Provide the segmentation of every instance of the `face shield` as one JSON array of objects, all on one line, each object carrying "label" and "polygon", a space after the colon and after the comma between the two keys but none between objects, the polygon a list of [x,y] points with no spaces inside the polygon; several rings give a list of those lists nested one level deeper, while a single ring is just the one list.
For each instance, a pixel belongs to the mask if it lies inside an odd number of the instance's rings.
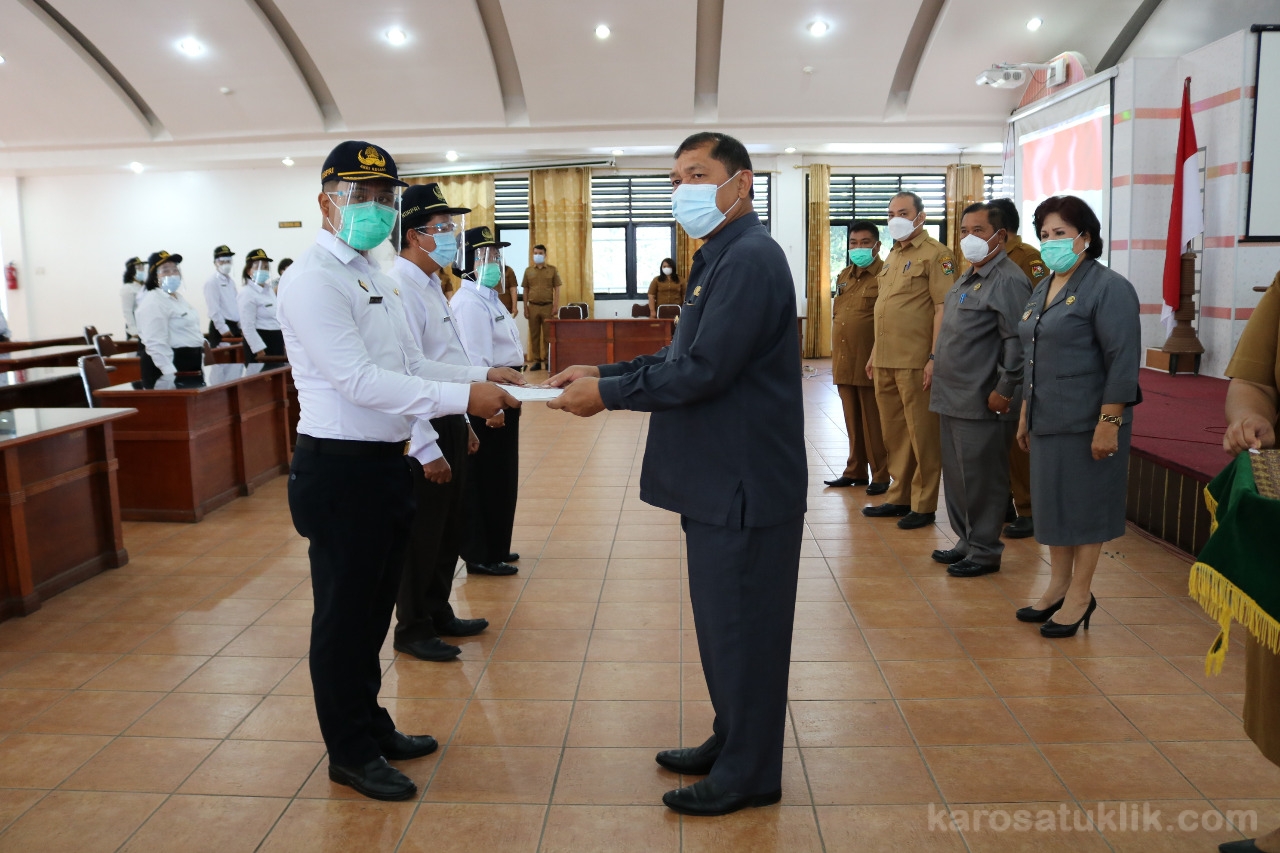
[{"label": "face shield", "polygon": [[454,266],[457,259],[462,253],[462,245],[465,228],[465,215],[456,215],[445,218],[436,218],[428,224],[414,227],[410,230],[417,232],[419,250],[425,252],[443,270]]},{"label": "face shield", "polygon": [[475,258],[472,270],[465,277],[500,294],[505,293],[505,270],[501,248],[494,246],[483,246],[475,250]]},{"label": "face shield", "polygon": [[247,277],[249,281],[260,286],[265,286],[270,280],[270,265],[268,261],[262,260],[251,262]]},{"label": "face shield", "polygon": [[141,284],[145,284],[149,271],[149,266],[146,264],[140,264],[135,266],[134,271],[134,280]]},{"label": "face shield", "polygon": [[338,238],[357,251],[366,252],[376,249],[390,238],[395,254],[400,252],[399,227],[399,216],[402,188],[384,181],[372,180],[355,182],[343,181],[326,194],[337,209],[337,221],[326,220]]}]

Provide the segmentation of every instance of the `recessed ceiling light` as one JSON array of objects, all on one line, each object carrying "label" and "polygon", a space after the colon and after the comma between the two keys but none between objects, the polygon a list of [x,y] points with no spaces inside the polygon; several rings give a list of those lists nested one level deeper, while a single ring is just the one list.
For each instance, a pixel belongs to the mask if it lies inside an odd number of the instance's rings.
[{"label": "recessed ceiling light", "polygon": [[1034,32],[1040,29],[1043,24],[1043,20],[1039,17],[1034,17],[1028,21],[1026,26],[1028,30]]},{"label": "recessed ceiling light", "polygon": [[598,39],[607,39],[612,34],[610,29],[607,25],[601,24],[595,28],[595,34]]},{"label": "recessed ceiling light", "polygon": [[794,147],[788,147],[784,149],[784,153],[789,154],[793,154],[798,150]]},{"label": "recessed ceiling light", "polygon": [[139,162],[135,161],[130,163],[128,168],[136,174],[139,174],[143,172],[145,167]]},{"label": "recessed ceiling light", "polygon": [[0,56],[0,65],[4,64],[5,60],[3,56],[1,54]]},{"label": "recessed ceiling light", "polygon": [[807,29],[810,34],[815,37],[821,37],[826,35],[830,29],[830,25],[823,21],[819,20],[813,22],[808,25]]},{"label": "recessed ceiling light", "polygon": [[385,35],[388,42],[394,46],[399,46],[404,44],[408,40],[408,36],[402,29],[396,28],[392,28],[387,31]]},{"label": "recessed ceiling light", "polygon": [[233,94],[233,89],[224,86],[219,89],[220,93],[224,95],[229,95]]},{"label": "recessed ceiling light", "polygon": [[621,156],[625,153],[623,149],[613,149],[611,153],[614,156]]},{"label": "recessed ceiling light", "polygon": [[195,38],[189,37],[180,41],[177,46],[180,50],[192,58],[201,54],[205,51],[204,46]]},{"label": "recessed ceiling light", "polygon": [[451,150],[445,153],[446,160],[453,162],[458,160],[459,156],[457,152]]},{"label": "recessed ceiling light", "polygon": [[280,162],[287,167],[292,167],[296,162],[290,157],[286,157]]}]

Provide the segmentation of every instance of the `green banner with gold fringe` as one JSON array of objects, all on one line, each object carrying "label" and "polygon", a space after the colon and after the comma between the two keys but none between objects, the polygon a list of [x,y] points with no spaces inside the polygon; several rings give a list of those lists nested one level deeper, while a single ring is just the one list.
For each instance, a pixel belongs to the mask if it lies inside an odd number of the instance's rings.
[{"label": "green banner with gold fringe", "polygon": [[1212,517],[1211,535],[1190,572],[1189,593],[1221,627],[1221,632],[1206,657],[1206,674],[1220,674],[1226,654],[1231,622],[1238,620],[1261,645],[1280,655],[1280,546],[1280,450],[1242,453],[1205,488],[1206,502]]}]

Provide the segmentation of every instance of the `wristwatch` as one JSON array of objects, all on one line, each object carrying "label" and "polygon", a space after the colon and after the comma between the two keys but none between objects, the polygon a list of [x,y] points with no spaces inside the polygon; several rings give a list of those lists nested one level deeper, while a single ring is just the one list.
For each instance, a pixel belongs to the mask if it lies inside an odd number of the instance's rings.
[{"label": "wristwatch", "polygon": [[1106,422],[1114,425],[1118,427],[1122,426],[1122,417],[1113,415],[1101,414],[1099,416],[1098,423]]}]

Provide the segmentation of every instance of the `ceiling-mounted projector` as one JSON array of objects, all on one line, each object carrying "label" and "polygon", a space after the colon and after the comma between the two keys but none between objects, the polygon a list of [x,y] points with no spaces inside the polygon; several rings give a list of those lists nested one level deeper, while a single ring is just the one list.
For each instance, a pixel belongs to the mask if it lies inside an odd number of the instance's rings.
[{"label": "ceiling-mounted projector", "polygon": [[979,73],[975,80],[976,85],[986,85],[996,88],[1014,89],[1020,87],[1027,81],[1028,73],[1022,67],[996,65]]}]

